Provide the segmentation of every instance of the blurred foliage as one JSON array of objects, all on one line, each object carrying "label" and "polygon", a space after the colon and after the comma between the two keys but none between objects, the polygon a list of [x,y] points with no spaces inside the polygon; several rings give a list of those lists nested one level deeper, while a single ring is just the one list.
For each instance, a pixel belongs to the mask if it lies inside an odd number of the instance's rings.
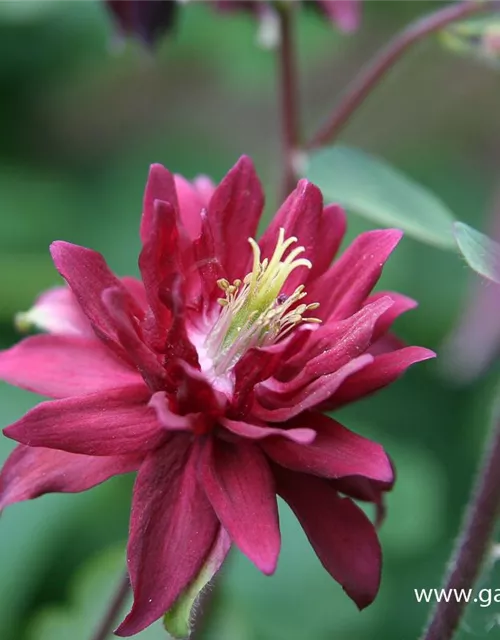
[{"label": "blurred foliage", "polygon": [[[12,314],[29,306],[38,291],[59,281],[48,257],[48,243],[59,238],[100,249],[118,273],[135,273],[139,241],[137,232],[143,185],[150,162],[160,162],[190,178],[204,172],[218,180],[242,152],[254,157],[268,194],[267,216],[273,212],[279,179],[280,128],[276,110],[275,62],[272,54],[255,48],[255,23],[245,14],[221,17],[200,3],[191,3],[182,11],[174,36],[165,40],[154,58],[135,43],[118,44],[113,36],[108,16],[99,2],[16,1],[0,2],[0,199],[2,215],[0,221],[0,337],[3,347],[15,342]],[[459,389],[438,375],[435,363],[418,365],[393,387],[341,412],[338,417],[348,426],[383,443],[397,464],[399,481],[389,500],[389,515],[381,533],[386,558],[381,593],[374,605],[361,613],[325,573],[289,510],[282,507],[283,551],[276,577],[266,579],[237,552],[230,557],[215,587],[203,635],[208,640],[398,640],[417,637],[429,607],[415,602],[413,588],[437,587],[456,532],[484,436],[488,408],[499,368],[471,386]],[[500,85],[494,73],[470,61],[452,57],[431,40],[410,53],[357,114],[343,136],[346,142],[382,156],[439,196],[458,218],[484,230],[491,190],[498,178]],[[80,496],[49,496],[8,509],[0,518],[0,639],[5,640],[49,640],[89,638],[120,565],[120,554],[91,559],[126,536],[132,478],[118,478]],[[312,11],[300,12],[299,36],[304,115],[308,131],[321,119],[356,68],[401,25],[436,2],[399,3],[381,1],[365,3],[364,25],[358,36],[340,37]],[[410,343],[438,348],[460,314],[470,274],[457,256],[405,239],[387,266],[380,286],[416,297],[421,306],[399,322],[397,331]],[[2,425],[7,425],[38,401],[33,395],[1,385]],[[349,240],[369,223],[350,216]],[[488,637],[486,621],[474,625],[475,638]],[[4,460],[13,445],[0,438],[0,457]],[[144,639],[162,637],[155,628]]]}]

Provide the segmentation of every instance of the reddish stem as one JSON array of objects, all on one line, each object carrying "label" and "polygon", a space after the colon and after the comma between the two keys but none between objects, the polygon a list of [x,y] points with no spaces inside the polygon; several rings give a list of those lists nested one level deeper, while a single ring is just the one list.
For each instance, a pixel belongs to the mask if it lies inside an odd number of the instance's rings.
[{"label": "reddish stem", "polygon": [[386,74],[411,46],[428,35],[443,28],[451,23],[473,14],[493,9],[498,2],[485,0],[481,3],[477,0],[468,0],[438,10],[416,20],[401,31],[355,76],[324,125],[313,137],[307,147],[318,147],[334,140],[356,110]]},{"label": "reddish stem", "polygon": [[92,640],[107,640],[112,633],[117,619],[124,605],[130,590],[130,584],[128,574],[127,572],[119,584],[117,590],[109,604],[104,616],[92,638]]},{"label": "reddish stem", "polygon": [[280,40],[278,48],[278,67],[280,87],[283,152],[283,169],[282,190],[285,197],[294,189],[297,178],[295,166],[295,155],[300,143],[298,103],[298,96],[296,66],[293,29],[294,25],[294,7],[284,4],[277,8],[280,30]]},{"label": "reddish stem", "polygon": [[[450,564],[449,574],[443,586],[448,593],[452,590],[471,589],[475,584],[489,550],[496,523],[500,512],[500,420],[497,416],[492,437],[486,448],[476,484],[471,496],[464,520],[462,531]],[[458,599],[450,598],[449,602],[442,600],[436,606],[431,616],[427,630],[422,636],[422,640],[450,640],[458,627],[467,603]]]}]

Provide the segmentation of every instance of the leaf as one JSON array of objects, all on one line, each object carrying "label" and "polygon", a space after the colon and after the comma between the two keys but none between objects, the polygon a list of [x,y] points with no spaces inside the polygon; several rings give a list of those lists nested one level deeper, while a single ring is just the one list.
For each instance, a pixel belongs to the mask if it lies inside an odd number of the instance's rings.
[{"label": "leaf", "polygon": [[[125,555],[123,547],[116,547],[105,551],[92,558],[76,575],[71,589],[69,606],[63,607],[48,607],[39,612],[31,622],[28,637],[32,640],[88,640],[105,614],[117,586],[122,577],[125,565]],[[168,637],[160,624],[156,623],[134,637],[140,640],[167,640]],[[130,597],[126,605],[130,606]]]},{"label": "leaf", "polygon": [[383,226],[400,228],[409,235],[425,243],[446,249],[452,249],[454,245],[451,227],[454,217],[445,204],[430,192],[383,161],[360,150],[343,146],[335,146],[313,152],[309,158],[305,176],[319,187],[328,202],[337,202],[353,213],[361,215]]},{"label": "leaf", "polygon": [[491,239],[487,236],[464,223],[460,222],[455,222],[453,226],[455,239],[459,249],[469,266],[480,275],[496,283],[500,284],[500,244]]},{"label": "leaf", "polygon": [[443,45],[448,49],[458,54],[475,58],[495,68],[500,68],[500,13],[493,14],[456,23],[450,25],[440,33],[440,38]]}]

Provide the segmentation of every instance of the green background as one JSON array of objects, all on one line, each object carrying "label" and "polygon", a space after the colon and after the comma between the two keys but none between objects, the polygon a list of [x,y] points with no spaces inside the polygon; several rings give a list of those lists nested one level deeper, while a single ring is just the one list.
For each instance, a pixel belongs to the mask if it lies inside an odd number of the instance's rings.
[{"label": "green background", "polygon": [[[280,173],[280,136],[274,54],[256,47],[256,24],[247,15],[222,16],[195,2],[182,9],[176,29],[153,57],[134,42],[121,48],[113,37],[111,22],[101,2],[0,1],[0,341],[5,348],[17,339],[11,319],[17,311],[29,308],[37,292],[59,282],[46,251],[51,240],[63,239],[101,250],[118,274],[136,273],[139,241],[137,232],[143,187],[150,162],[160,162],[189,178],[203,172],[219,180],[242,152],[252,156],[267,189],[267,217],[275,211]],[[428,605],[416,603],[413,588],[438,587],[454,539],[484,439],[497,380],[498,366],[469,386],[458,386],[436,361],[420,364],[390,388],[342,412],[339,419],[352,429],[381,441],[397,464],[398,482],[389,499],[389,515],[381,533],[385,559],[381,592],[375,604],[361,614],[323,570],[290,512],[282,508],[283,550],[276,576],[266,579],[236,551],[227,562],[212,593],[199,637],[216,640],[403,640],[416,638],[428,613]],[[462,220],[484,229],[498,179],[500,150],[500,85],[495,72],[474,62],[454,57],[432,39],[415,48],[369,99],[342,134],[342,141],[381,155],[436,192]],[[0,639],[5,640],[89,640],[122,563],[133,478],[117,478],[85,494],[46,497],[10,508],[0,517]],[[402,24],[439,2],[366,2],[362,29],[353,37],[342,36],[312,11],[301,10],[298,28],[304,128],[311,134],[355,70]],[[459,257],[404,239],[385,270],[381,286],[414,296],[421,305],[397,324],[404,340],[439,350],[459,317],[474,278]],[[10,424],[38,401],[36,396],[0,384],[1,425]],[[500,637],[495,618],[500,612],[499,604],[483,609],[473,605],[463,637]],[[367,227],[365,221],[349,216],[349,239]],[[158,640],[165,635],[158,626],[139,636],[145,640]],[[0,437],[0,459],[6,459],[13,443]]]}]

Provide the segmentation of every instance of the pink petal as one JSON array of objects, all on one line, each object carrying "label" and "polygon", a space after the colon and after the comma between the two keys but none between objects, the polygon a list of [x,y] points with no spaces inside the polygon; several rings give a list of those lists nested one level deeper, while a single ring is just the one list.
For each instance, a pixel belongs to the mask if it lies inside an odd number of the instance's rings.
[{"label": "pink petal", "polygon": [[166,436],[166,432],[160,427],[154,410],[147,405],[151,394],[145,385],[111,390],[78,397],[40,403],[22,418],[5,429],[3,434],[23,444],[35,447],[46,447],[86,455],[114,456],[150,450],[159,444]]},{"label": "pink petal", "polygon": [[247,273],[252,253],[248,241],[248,237],[255,237],[260,216],[263,208],[264,200],[262,188],[252,162],[248,157],[242,156],[236,164],[223,179],[214,191],[208,206],[207,218],[214,238],[216,255],[225,269],[227,279],[232,281],[237,278],[243,278]]},{"label": "pink petal", "polygon": [[180,215],[183,223],[190,237],[194,239],[198,237],[201,231],[201,215],[202,209],[206,207],[209,203],[200,194],[194,185],[179,174],[174,176],[176,190],[179,203]]},{"label": "pink petal", "polygon": [[278,408],[270,408],[263,406],[267,404],[272,407],[276,399],[270,394],[269,402],[266,402],[268,391],[263,383],[257,387],[257,399],[252,408],[252,415],[260,420],[272,422],[284,422],[307,410],[312,409],[325,402],[335,394],[344,381],[373,362],[373,357],[367,353],[354,359],[335,372],[320,377],[296,393],[285,399]]},{"label": "pink petal", "polygon": [[280,536],[277,505],[272,475],[264,456],[255,445],[243,442],[231,443],[212,438],[205,443],[200,462],[200,479],[217,516],[237,547],[265,574],[272,574],[276,569],[280,548]]},{"label": "pink petal", "polygon": [[52,449],[20,445],[14,449],[4,465],[0,475],[0,510],[13,503],[35,498],[47,493],[61,492],[66,493],[85,491],[115,475],[136,471],[142,460],[140,454],[121,456],[97,457],[75,454]]},{"label": "pink petal", "polygon": [[96,339],[90,339],[66,336],[36,335],[25,339],[13,347],[0,353],[0,378],[13,385],[50,397],[60,398],[91,393],[141,383],[140,375],[117,357]]},{"label": "pink petal", "polygon": [[337,25],[340,30],[346,33],[351,33],[355,31],[359,28],[361,19],[361,5],[360,0],[317,0],[331,21]]},{"label": "pink petal", "polygon": [[280,438],[269,438],[261,442],[262,449],[277,463],[294,471],[309,473],[329,478],[338,478],[358,475],[382,482],[393,482],[393,469],[388,456],[380,445],[350,431],[334,420],[325,415],[310,412],[299,416],[285,426],[293,428],[308,428],[316,431],[316,439],[307,445]]},{"label": "pink petal", "polygon": [[425,348],[413,346],[388,353],[384,353],[375,357],[372,363],[345,380],[335,393],[324,405],[330,409],[335,409],[354,401],[390,384],[399,378],[412,364],[432,358],[436,356],[434,352]]},{"label": "pink petal", "polygon": [[271,436],[275,436],[279,438],[285,438],[297,443],[308,444],[314,440],[316,434],[314,430],[307,428],[273,428],[265,426],[261,426],[241,421],[235,421],[226,419],[222,419],[220,424],[231,432],[244,438],[252,440],[260,440]]},{"label": "pink petal", "polygon": [[308,286],[308,300],[319,302],[321,307],[314,313],[323,320],[337,320],[345,318],[358,311],[379,279],[384,264],[402,236],[402,231],[395,229],[368,231],[358,236],[337,261],[319,278]]},{"label": "pink petal", "polygon": [[192,184],[202,201],[203,207],[207,207],[214,192],[216,187],[212,180],[208,176],[204,175],[199,175],[193,180]]},{"label": "pink petal", "polygon": [[175,435],[161,448],[151,454],[140,468],[134,489],[128,551],[128,567],[134,594],[134,603],[131,611],[115,633],[120,636],[134,635],[145,628],[168,611],[188,584],[196,577],[209,555],[219,530],[219,523],[203,491],[196,480],[195,468],[198,456],[198,444],[191,445],[190,437]]},{"label": "pink petal", "polygon": [[16,321],[22,328],[25,324],[29,327],[33,326],[40,330],[56,335],[82,336],[94,338],[95,336],[89,321],[79,306],[74,295],[69,287],[63,286],[53,288],[43,293],[38,297],[33,306],[29,311],[16,315]]},{"label": "pink petal", "polygon": [[51,244],[51,253],[56,268],[69,284],[80,306],[99,336],[108,341],[117,345],[118,341],[115,329],[101,298],[102,293],[105,289],[114,288],[122,291],[127,303],[127,312],[142,317],[142,310],[119,279],[110,271],[102,255],[89,249],[61,241],[57,241]]},{"label": "pink petal", "polygon": [[302,526],[321,563],[334,579],[339,582],[361,610],[373,602],[379,589],[381,572],[381,550],[374,527],[362,511],[348,498],[340,498],[327,481],[308,475],[289,472],[279,469],[276,474],[279,493],[292,509]]},{"label": "pink petal", "polygon": [[155,201],[161,201],[170,204],[177,212],[178,208],[178,202],[174,178],[170,172],[160,164],[153,164],[150,168],[144,196],[143,207],[140,229],[140,235],[143,243],[147,242],[150,238],[153,230],[153,222],[155,205]]}]

